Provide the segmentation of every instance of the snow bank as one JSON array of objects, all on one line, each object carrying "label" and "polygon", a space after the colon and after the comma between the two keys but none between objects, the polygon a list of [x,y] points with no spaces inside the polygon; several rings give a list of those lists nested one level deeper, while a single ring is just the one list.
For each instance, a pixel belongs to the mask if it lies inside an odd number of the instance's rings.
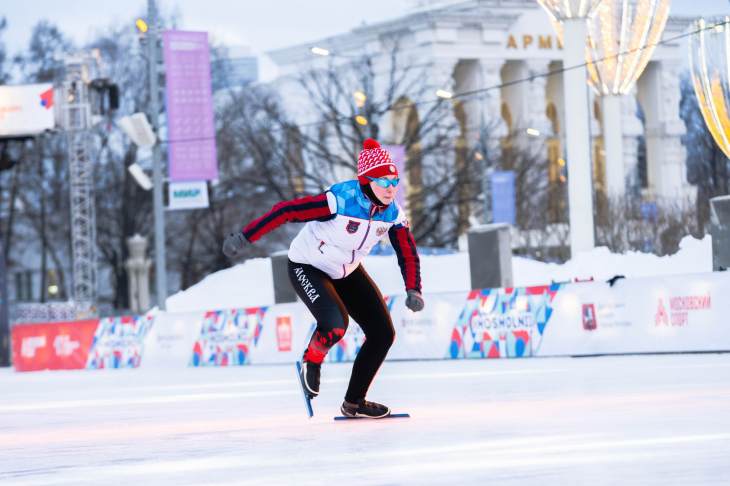
[{"label": "snow bank", "polygon": [[[687,235],[680,243],[680,250],[674,255],[662,257],[633,251],[625,254],[613,254],[604,246],[580,254],[563,265],[546,263],[519,257],[513,258],[513,273],[515,286],[541,285],[556,281],[570,281],[576,278],[585,279],[605,280],[615,275],[623,275],[627,278],[705,272],[712,271],[711,239],[709,235],[700,241]],[[197,284],[168,298],[167,310],[175,312],[210,309],[249,307],[274,304],[274,295],[270,260],[266,258],[253,259],[210,275]],[[470,290],[469,260],[467,252],[445,255],[421,255],[423,290],[428,293]],[[400,294],[405,290],[396,257],[392,256],[369,256],[365,261],[365,267],[380,287],[383,294]]]}]

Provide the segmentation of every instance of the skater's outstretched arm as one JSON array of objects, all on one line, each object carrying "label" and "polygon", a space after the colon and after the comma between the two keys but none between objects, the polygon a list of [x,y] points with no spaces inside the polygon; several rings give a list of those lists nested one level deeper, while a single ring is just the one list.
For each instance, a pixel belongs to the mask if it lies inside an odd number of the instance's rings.
[{"label": "skater's outstretched arm", "polygon": [[321,221],[325,221],[332,218],[336,215],[330,208],[327,193],[323,193],[315,196],[309,196],[297,199],[280,202],[274,205],[270,211],[249,223],[242,231],[247,240],[251,242],[255,242],[267,233],[287,222],[305,222],[317,220]]},{"label": "skater's outstretched arm", "polygon": [[406,301],[408,308],[414,311],[418,311],[422,310],[424,303],[421,293],[420,259],[419,258],[414,238],[406,222],[402,224],[397,224],[391,227],[389,231],[389,237],[392,245],[395,250],[398,261],[404,281],[408,297]]},{"label": "skater's outstretched arm", "polygon": [[334,217],[337,214],[330,209],[335,206],[334,198],[329,191],[315,196],[310,196],[277,203],[265,214],[249,223],[242,231],[230,234],[225,240],[223,246],[223,253],[230,258],[234,256],[249,242],[255,242],[267,233],[287,222],[304,222],[316,220],[325,221]]}]

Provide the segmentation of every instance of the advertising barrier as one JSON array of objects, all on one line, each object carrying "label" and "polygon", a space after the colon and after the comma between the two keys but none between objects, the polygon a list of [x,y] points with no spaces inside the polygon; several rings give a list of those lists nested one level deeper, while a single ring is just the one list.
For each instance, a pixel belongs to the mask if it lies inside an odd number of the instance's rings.
[{"label": "advertising barrier", "polygon": [[612,287],[606,283],[600,282],[568,285],[568,291],[559,293],[555,302],[556,313],[560,323],[551,326],[543,341],[541,355],[583,355],[628,353],[730,351],[730,326],[726,317],[730,311],[730,301],[725,297],[730,291],[730,273],[715,273],[686,275],[673,277],[620,280]]},{"label": "advertising barrier", "polygon": [[114,368],[135,368],[139,366],[141,361],[145,338],[153,322],[153,316],[123,316],[117,317],[104,318],[99,321],[86,362],[86,368],[91,369]]},{"label": "advertising barrier", "polygon": [[87,320],[85,321],[17,325],[12,328],[12,345],[13,365],[17,371],[27,371],[73,369],[82,369],[86,367],[87,360],[98,324],[98,320]]},{"label": "advertising barrier", "polygon": [[55,123],[54,110],[54,92],[52,83],[45,83],[41,84],[0,86],[0,137],[27,136],[32,136],[53,128]]},{"label": "advertising barrier", "polygon": [[[610,285],[604,282],[563,283],[523,288],[483,289],[466,292],[427,294],[425,311],[414,313],[406,308],[404,294],[385,297],[396,332],[396,339],[387,359],[488,359],[638,353],[730,351],[730,327],[726,319],[730,308],[730,273],[719,272],[657,278],[621,279]],[[300,358],[315,326],[313,317],[301,302],[263,307],[180,313],[161,313],[154,317],[126,317],[68,323],[17,325],[12,329],[13,357],[16,370],[137,367],[230,366],[271,363],[291,363]],[[356,321],[350,319],[347,333],[326,356],[329,362],[353,361],[366,338]]]},{"label": "advertising barrier", "polygon": [[193,346],[191,362],[191,366],[231,366],[249,364],[253,350],[258,344],[267,307],[258,307],[254,308],[222,310],[206,312],[199,327],[200,331],[199,335]]},{"label": "advertising barrier", "polygon": [[194,345],[200,333],[200,327],[202,312],[189,312],[187,313],[161,313],[155,316],[154,324],[149,331],[144,342],[143,358],[140,367],[147,368],[151,367],[160,368],[180,368],[185,367],[191,362],[191,355]]},{"label": "advertising barrier", "polygon": [[469,293],[464,306],[453,328],[448,353],[449,358],[518,358],[538,355],[549,322],[553,314],[553,302],[561,287],[561,283],[548,286],[519,288],[475,290]]}]

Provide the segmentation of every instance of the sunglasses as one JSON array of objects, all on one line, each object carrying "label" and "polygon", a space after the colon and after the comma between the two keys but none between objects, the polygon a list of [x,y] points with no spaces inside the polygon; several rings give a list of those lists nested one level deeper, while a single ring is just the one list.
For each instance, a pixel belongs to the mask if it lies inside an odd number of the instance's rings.
[{"label": "sunglasses", "polygon": [[374,182],[379,186],[383,188],[387,188],[390,186],[396,187],[399,182],[399,178],[390,179],[382,177],[380,178],[374,178],[366,176],[367,179]]}]

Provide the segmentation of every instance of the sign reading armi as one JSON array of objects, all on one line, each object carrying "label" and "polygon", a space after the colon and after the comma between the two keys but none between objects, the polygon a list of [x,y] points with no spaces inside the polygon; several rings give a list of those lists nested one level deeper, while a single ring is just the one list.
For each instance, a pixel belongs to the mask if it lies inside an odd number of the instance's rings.
[{"label": "sign reading armi", "polygon": [[563,49],[563,45],[559,38],[551,35],[537,35],[525,34],[521,35],[509,34],[506,47],[509,49],[527,49],[534,46],[540,49]]}]

